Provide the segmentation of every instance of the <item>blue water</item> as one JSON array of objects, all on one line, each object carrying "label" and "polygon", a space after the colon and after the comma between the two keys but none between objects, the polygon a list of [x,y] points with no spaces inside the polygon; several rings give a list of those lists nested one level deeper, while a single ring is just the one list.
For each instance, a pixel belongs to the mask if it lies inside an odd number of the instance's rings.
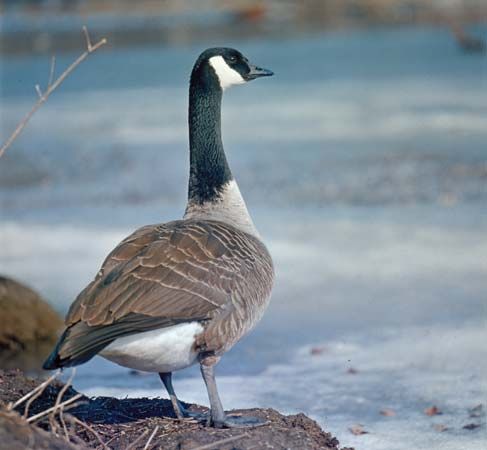
[{"label": "blue water", "polygon": [[[258,328],[224,357],[219,368],[221,394],[226,407],[271,406],[286,412],[302,411],[313,416],[345,444],[364,449],[452,448],[483,449],[486,436],[485,418],[480,428],[469,432],[461,427],[477,419],[468,416],[468,409],[486,400],[486,323],[487,259],[487,57],[461,54],[445,29],[401,28],[322,34],[298,39],[227,43],[241,49],[251,60],[276,72],[275,77],[230,90],[224,98],[223,133],[230,163],[256,223],[275,259],[277,279],[271,306]],[[204,45],[173,48],[104,49],[85,62],[49,100],[0,163],[0,271],[30,283],[64,313],[75,296],[91,280],[109,249],[138,226],[179,218],[184,210],[187,176],[187,78],[193,61]],[[9,57],[2,60],[2,135],[11,130],[35,99],[34,84],[47,78],[49,62],[45,57]],[[74,386],[91,394],[136,395],[163,395],[156,376],[136,377],[124,369],[97,358],[79,369]],[[178,374],[175,386],[184,400],[206,403],[204,388],[195,368]],[[437,418],[425,417],[423,409],[435,403],[445,413]],[[371,434],[354,437],[347,428],[360,422]],[[58,67],[65,67],[76,55],[58,55]],[[378,412],[385,407],[396,410],[396,417],[383,417]],[[431,426],[436,423],[450,428],[441,434]],[[351,366],[359,373],[346,373]]]}]

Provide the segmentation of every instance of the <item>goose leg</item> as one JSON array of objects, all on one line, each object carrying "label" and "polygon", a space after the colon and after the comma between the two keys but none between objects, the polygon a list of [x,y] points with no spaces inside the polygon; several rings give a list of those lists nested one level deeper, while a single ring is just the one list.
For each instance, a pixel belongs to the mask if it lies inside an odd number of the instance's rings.
[{"label": "goose leg", "polygon": [[215,380],[214,367],[218,362],[221,357],[211,356],[208,356],[200,358],[200,364],[201,372],[207,388],[210,404],[210,416],[211,424],[217,428],[240,428],[255,427],[264,425],[268,422],[264,420],[256,417],[244,416],[236,416],[226,415],[219,397]]},{"label": "goose leg", "polygon": [[175,414],[178,419],[182,419],[190,416],[186,410],[180,402],[177,397],[174,390],[172,383],[172,372],[166,373],[159,373],[160,378],[164,385],[170,397]]}]

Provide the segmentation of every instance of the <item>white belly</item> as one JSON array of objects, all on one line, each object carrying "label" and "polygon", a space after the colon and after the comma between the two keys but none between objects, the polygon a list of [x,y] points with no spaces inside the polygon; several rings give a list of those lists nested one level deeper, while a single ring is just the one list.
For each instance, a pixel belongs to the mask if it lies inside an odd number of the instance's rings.
[{"label": "white belly", "polygon": [[100,355],[107,359],[120,365],[138,370],[150,372],[171,372],[188,367],[196,362],[197,354],[193,348],[195,337],[204,329],[199,322],[190,322],[169,327],[136,334],[117,339],[105,348]]}]

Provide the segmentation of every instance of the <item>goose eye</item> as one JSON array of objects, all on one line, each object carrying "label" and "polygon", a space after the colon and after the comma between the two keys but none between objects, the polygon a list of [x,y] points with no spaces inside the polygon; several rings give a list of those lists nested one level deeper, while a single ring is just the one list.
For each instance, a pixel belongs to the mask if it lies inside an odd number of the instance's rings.
[{"label": "goose eye", "polygon": [[236,62],[237,60],[236,56],[231,56],[228,58],[230,62]]}]

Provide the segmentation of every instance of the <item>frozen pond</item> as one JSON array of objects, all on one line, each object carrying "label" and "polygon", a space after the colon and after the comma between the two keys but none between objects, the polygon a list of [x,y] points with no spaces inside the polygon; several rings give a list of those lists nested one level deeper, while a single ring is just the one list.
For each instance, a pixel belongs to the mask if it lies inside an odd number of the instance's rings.
[{"label": "frozen pond", "polygon": [[[272,303],[260,326],[223,359],[218,369],[224,407],[269,406],[288,412],[302,411],[314,417],[345,444],[361,449],[387,450],[425,448],[481,450],[487,441],[485,417],[469,417],[469,410],[487,399],[486,303],[487,275],[487,57],[460,54],[448,33],[440,29],[407,29],[330,34],[281,42],[234,43],[252,60],[275,71],[276,77],[231,90],[224,98],[223,135],[230,163],[258,227],[274,257],[278,277]],[[138,226],[179,218],[184,209],[187,175],[187,76],[200,47],[169,49],[105,50],[86,62],[47,103],[0,163],[0,272],[30,283],[63,312],[95,273],[108,251]],[[37,58],[5,58],[2,67],[2,135],[9,131],[35,100],[32,86],[47,77],[48,60]],[[97,358],[79,369],[75,385],[90,394],[139,395],[164,395],[157,376],[131,376],[127,370]],[[197,369],[176,374],[176,388],[183,400],[208,403]],[[369,433],[354,437],[347,428],[360,422]],[[444,414],[430,418],[422,412],[435,404]],[[61,55],[57,64],[66,64],[74,55]],[[394,410],[395,416],[380,415],[383,409]],[[474,423],[482,426],[471,430],[462,427]]]}]

